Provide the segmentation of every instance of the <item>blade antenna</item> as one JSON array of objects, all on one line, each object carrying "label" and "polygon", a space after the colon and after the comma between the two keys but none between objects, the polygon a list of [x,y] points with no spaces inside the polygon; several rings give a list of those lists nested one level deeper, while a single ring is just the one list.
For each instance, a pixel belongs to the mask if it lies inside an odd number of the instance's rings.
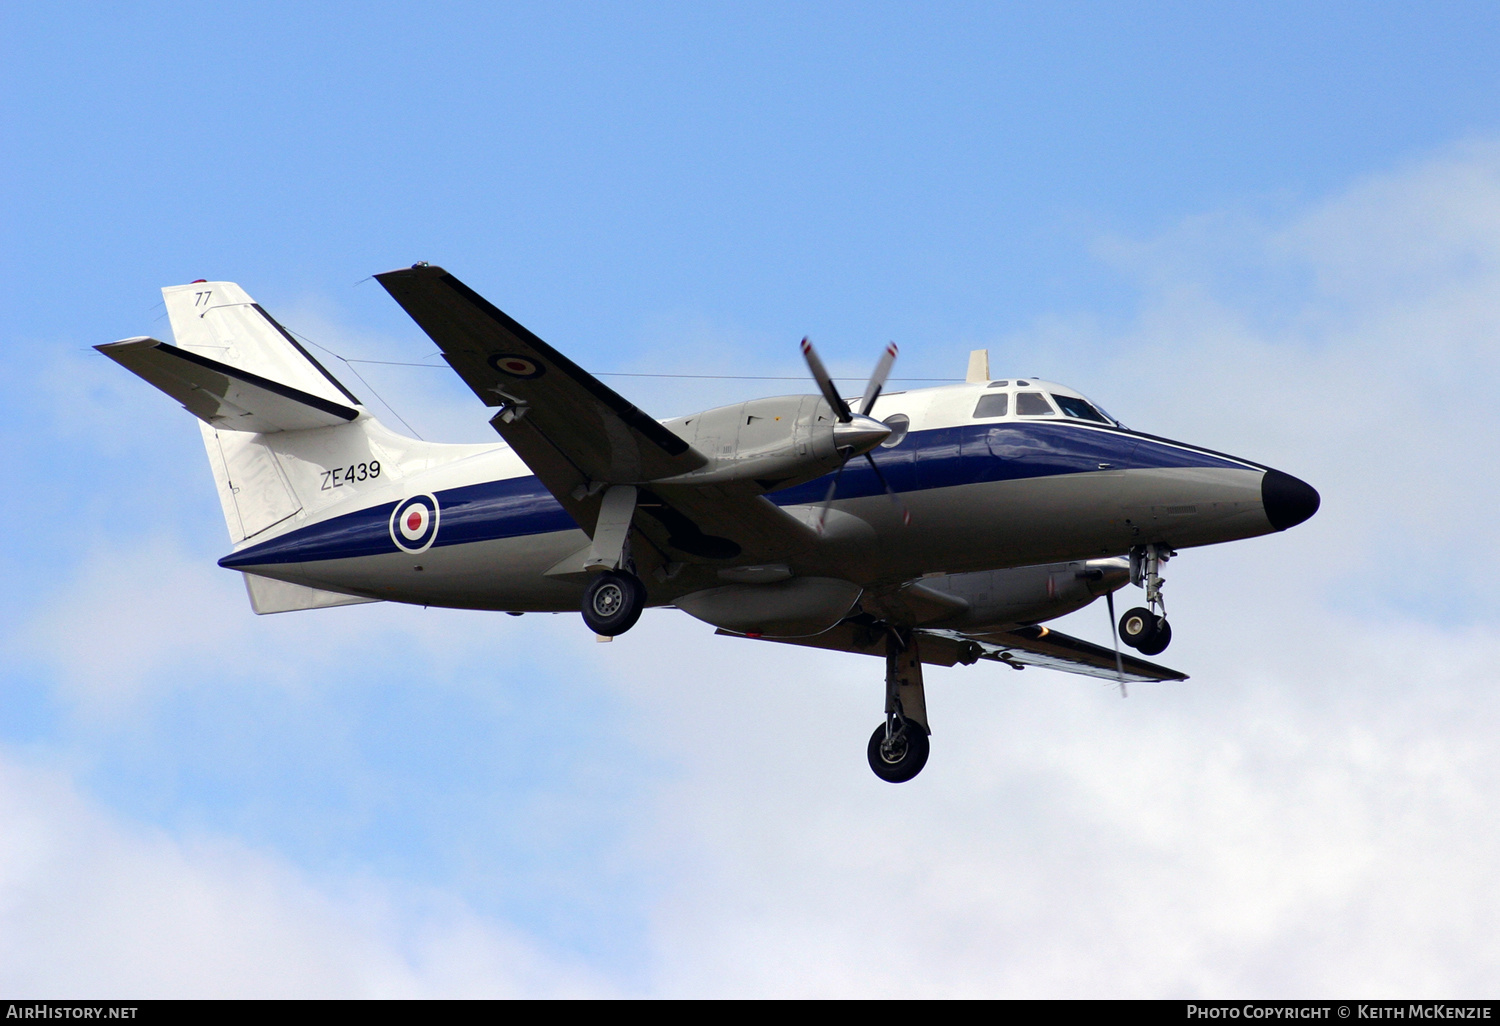
[{"label": "blade antenna", "polygon": [[838,392],[831,378],[808,338],[804,337],[801,343],[801,350],[812,374],[818,384],[823,395],[832,407],[840,423],[849,423],[852,419],[852,413],[848,405]]},{"label": "blade antenna", "polygon": [[1125,677],[1123,671],[1123,665],[1115,616],[1115,610],[1112,591],[1106,593],[1108,611],[1121,697],[1128,698]]}]

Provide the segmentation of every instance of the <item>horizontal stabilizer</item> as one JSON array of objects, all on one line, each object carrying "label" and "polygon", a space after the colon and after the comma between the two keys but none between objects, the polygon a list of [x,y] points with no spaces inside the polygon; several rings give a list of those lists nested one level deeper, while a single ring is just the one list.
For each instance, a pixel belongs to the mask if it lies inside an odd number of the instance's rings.
[{"label": "horizontal stabilizer", "polygon": [[358,417],[358,409],[277,382],[153,338],[142,337],[101,345],[95,348],[180,402],[187,410],[217,429],[264,433],[301,430],[342,425]]},{"label": "horizontal stabilizer", "polygon": [[281,581],[249,573],[243,573],[252,606],[255,612],[262,615],[281,612],[375,602],[379,600],[318,589]]}]

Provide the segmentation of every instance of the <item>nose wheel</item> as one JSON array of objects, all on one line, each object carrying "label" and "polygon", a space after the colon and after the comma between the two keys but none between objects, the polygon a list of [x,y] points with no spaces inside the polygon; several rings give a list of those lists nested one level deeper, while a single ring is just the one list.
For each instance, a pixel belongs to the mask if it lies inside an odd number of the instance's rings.
[{"label": "nose wheel", "polygon": [[610,571],[597,575],[586,588],[581,606],[584,622],[598,635],[613,637],[624,633],[634,626],[643,611],[646,600],[646,590],[640,579],[631,573],[623,571]]},{"label": "nose wheel", "polygon": [[1119,624],[1119,633],[1121,641],[1146,655],[1155,655],[1165,650],[1170,642],[1172,634],[1170,625],[1165,617],[1143,607],[1129,609],[1122,617]]}]

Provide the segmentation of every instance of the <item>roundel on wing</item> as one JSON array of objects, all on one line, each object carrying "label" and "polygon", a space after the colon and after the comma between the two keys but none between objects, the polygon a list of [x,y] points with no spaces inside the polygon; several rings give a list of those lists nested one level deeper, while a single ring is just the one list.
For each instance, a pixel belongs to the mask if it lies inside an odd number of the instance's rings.
[{"label": "roundel on wing", "polygon": [[544,367],[531,358],[517,354],[497,354],[489,358],[488,362],[497,371],[510,377],[525,379],[539,378],[545,371]]},{"label": "roundel on wing", "polygon": [[390,531],[392,539],[399,549],[411,553],[417,553],[426,550],[434,540],[438,529],[440,516],[438,503],[432,495],[418,495],[398,503],[391,516]]}]

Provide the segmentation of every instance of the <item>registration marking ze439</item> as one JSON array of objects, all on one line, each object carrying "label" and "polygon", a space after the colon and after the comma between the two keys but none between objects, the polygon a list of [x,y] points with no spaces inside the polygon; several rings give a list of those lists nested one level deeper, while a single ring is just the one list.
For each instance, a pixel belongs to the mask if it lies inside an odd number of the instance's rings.
[{"label": "registration marking ze439", "polygon": [[367,463],[352,464],[346,467],[323,471],[321,490],[329,490],[353,482],[376,478],[380,477],[381,467],[379,461],[372,460]]}]

